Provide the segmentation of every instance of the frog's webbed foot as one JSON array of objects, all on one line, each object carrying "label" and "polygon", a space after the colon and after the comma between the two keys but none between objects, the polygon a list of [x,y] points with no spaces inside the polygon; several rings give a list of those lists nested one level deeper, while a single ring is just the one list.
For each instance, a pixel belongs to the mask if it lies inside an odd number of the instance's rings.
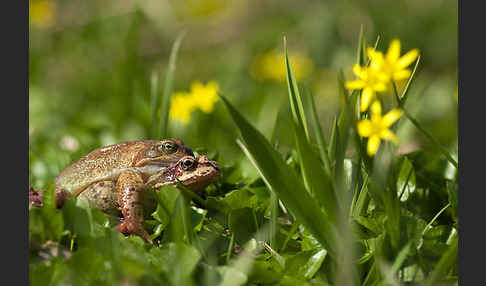
[{"label": "frog's webbed foot", "polygon": [[117,181],[117,186],[116,184],[118,198],[120,207],[124,220],[117,228],[119,232],[138,235],[148,242],[152,244],[152,241],[149,235],[143,226],[143,220],[144,220],[142,199],[143,195],[142,193],[145,189],[142,177],[139,173],[130,170],[121,173]]},{"label": "frog's webbed foot", "polygon": [[150,236],[147,231],[143,228],[143,224],[138,223],[132,220],[127,219],[129,220],[124,220],[121,224],[116,227],[115,230],[125,234],[132,234],[137,235],[141,237],[148,242],[148,243],[153,244],[153,242]]}]

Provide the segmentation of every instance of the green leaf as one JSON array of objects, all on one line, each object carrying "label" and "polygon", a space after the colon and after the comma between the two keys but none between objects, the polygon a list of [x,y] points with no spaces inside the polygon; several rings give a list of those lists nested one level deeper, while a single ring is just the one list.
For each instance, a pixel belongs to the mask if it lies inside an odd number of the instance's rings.
[{"label": "green leaf", "polygon": [[156,220],[166,227],[169,223],[172,215],[174,211],[174,207],[178,196],[180,195],[180,191],[174,187],[170,186],[165,186],[159,189],[156,193],[156,197],[158,204],[156,209],[152,215]]},{"label": "green leaf", "polygon": [[253,209],[249,208],[240,208],[230,212],[228,220],[230,230],[234,233],[236,241],[241,245],[243,245],[251,239],[254,235],[258,229],[258,227]]},{"label": "green leaf", "polygon": [[240,190],[235,190],[229,193],[223,198],[222,202],[228,206],[232,209],[238,209],[247,207],[250,208],[256,207],[256,202],[254,199],[255,197],[253,193],[252,193],[247,189],[238,189]]},{"label": "green leaf", "polygon": [[408,158],[404,156],[404,159],[401,165],[400,170],[398,176],[397,185],[397,189],[399,193],[398,197],[401,202],[406,201],[411,193],[415,192],[416,187],[415,172],[412,164]]},{"label": "green leaf", "polygon": [[297,177],[293,170],[287,166],[279,153],[275,150],[261,133],[248,123],[248,122],[231,104],[224,96],[220,96],[227,108],[233,120],[240,130],[244,143],[238,141],[240,146],[250,160],[256,168],[271,191],[275,192],[285,205],[295,216],[322,244],[327,249],[332,256],[333,254],[333,247],[336,233],[332,225],[329,224],[327,216],[322,212],[317,204],[305,189],[302,183]]},{"label": "green leaf", "polygon": [[253,263],[251,271],[248,278],[249,282],[260,285],[265,284],[273,284],[282,278],[282,273],[277,272],[274,268],[270,262],[257,260]]},{"label": "green leaf", "polygon": [[458,189],[458,184],[453,182],[447,181],[446,185],[447,189],[449,203],[452,207],[450,209],[455,222],[457,223],[458,217]]},{"label": "green leaf", "polygon": [[197,249],[191,246],[185,244],[172,242],[167,244],[166,244],[160,248],[154,247],[150,249],[150,253],[154,259],[150,263],[167,275],[171,285],[193,285],[190,281],[193,281],[192,275],[201,257],[201,255]]},{"label": "green leaf", "polygon": [[94,235],[93,221],[92,219],[91,210],[87,204],[87,202],[83,200],[68,200],[64,205],[62,210],[65,223],[65,228],[71,231],[71,232],[87,239],[89,239],[89,237]]},{"label": "green leaf", "polygon": [[308,279],[312,278],[319,269],[321,266],[327,255],[327,251],[325,249],[321,249],[311,257],[310,258],[307,262],[304,267],[304,277]]},{"label": "green leaf", "polygon": [[222,266],[217,269],[223,278],[223,282],[219,285],[222,286],[235,286],[244,285],[248,282],[248,278],[247,274],[241,271],[234,267],[224,266]]},{"label": "green leaf", "polygon": [[445,253],[442,256],[439,261],[436,265],[431,275],[429,276],[424,284],[426,286],[434,285],[440,278],[444,279],[447,272],[453,265],[457,263],[458,247],[457,232],[455,232],[449,247]]},{"label": "green leaf", "polygon": [[44,207],[31,207],[29,211],[29,238],[39,243],[42,243],[48,240],[59,241],[63,234],[64,226],[64,222],[62,213],[54,208]]}]

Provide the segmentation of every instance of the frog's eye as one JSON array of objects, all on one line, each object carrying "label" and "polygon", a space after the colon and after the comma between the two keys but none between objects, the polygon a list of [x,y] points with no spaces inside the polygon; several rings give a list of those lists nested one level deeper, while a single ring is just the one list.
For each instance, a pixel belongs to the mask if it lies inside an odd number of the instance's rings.
[{"label": "frog's eye", "polygon": [[159,151],[165,154],[171,154],[176,152],[178,148],[178,147],[175,143],[171,142],[165,142],[160,145],[159,146]]},{"label": "frog's eye", "polygon": [[180,167],[184,170],[188,170],[194,168],[196,165],[196,161],[192,158],[187,158],[180,161]]}]

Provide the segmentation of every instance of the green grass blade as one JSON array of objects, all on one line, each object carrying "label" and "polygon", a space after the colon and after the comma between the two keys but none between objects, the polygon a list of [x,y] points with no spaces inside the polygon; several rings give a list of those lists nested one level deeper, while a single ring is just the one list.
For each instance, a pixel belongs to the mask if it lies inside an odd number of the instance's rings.
[{"label": "green grass blade", "polygon": [[365,64],[366,52],[366,44],[364,34],[364,27],[361,23],[359,37],[358,42],[357,55],[357,59],[356,63],[361,66],[364,66]]},{"label": "green grass blade", "polygon": [[313,125],[314,132],[321,159],[324,165],[325,170],[330,177],[331,171],[331,165],[327,150],[327,145],[324,138],[317,114],[317,113],[313,96],[308,92],[304,92],[304,96],[306,96],[307,101],[310,106],[310,113]]},{"label": "green grass blade", "polygon": [[368,195],[368,188],[367,188],[369,176],[366,173],[364,176],[364,181],[357,197],[356,202],[351,209],[351,215],[355,217],[362,215],[366,212],[368,205],[370,199]]},{"label": "green grass blade", "polygon": [[151,76],[151,97],[152,119],[152,136],[153,140],[158,138],[157,134],[158,130],[157,125],[158,127],[158,122],[157,118],[159,107],[159,95],[158,97],[159,91],[159,85],[158,79],[159,81],[159,76],[158,72],[154,71]]},{"label": "green grass blade", "polygon": [[[350,95],[344,85],[345,80],[343,71],[341,70],[338,75],[338,84],[340,95],[344,103],[344,107],[343,111],[346,115],[348,119],[349,125],[353,131],[353,138],[354,144],[358,152],[360,157],[367,168],[371,166],[370,158],[366,155],[366,147],[363,143],[358,133],[357,129],[357,125],[360,114],[358,107],[360,98],[359,94],[354,92]],[[342,133],[349,130],[342,127],[342,122],[339,129],[344,130],[340,133]],[[340,118],[339,124],[342,119],[344,122],[344,118]]]},{"label": "green grass blade", "polygon": [[316,202],[305,189],[304,186],[292,169],[286,164],[282,157],[271,145],[266,138],[245,119],[231,104],[223,95],[221,98],[236,125],[240,131],[243,141],[237,141],[245,154],[256,168],[271,191],[275,192],[285,205],[293,214],[316,238],[329,252],[332,256],[334,248],[333,247],[336,233],[331,224],[329,224],[326,214],[321,210]]},{"label": "green grass blade", "polygon": [[292,111],[293,116],[296,123],[304,128],[305,135],[307,140],[310,140],[309,132],[308,131],[307,122],[303,105],[302,97],[301,97],[295,77],[291,68],[291,64],[288,55],[286,40],[284,36],[284,51],[285,55],[286,75],[289,96],[290,104]]},{"label": "green grass blade", "polygon": [[310,144],[305,140],[303,132],[299,127],[294,125],[295,140],[301,164],[302,173],[310,192],[315,196],[321,207],[323,207],[331,222],[335,224],[336,220],[336,205],[337,203],[333,186],[330,179],[319,160],[312,150]]},{"label": "green grass blade", "polygon": [[405,88],[400,98],[401,98],[401,104],[402,106],[405,105],[409,95],[409,88],[414,78],[418,65],[420,61],[420,54],[417,59],[413,70]]},{"label": "green grass blade", "polygon": [[271,210],[270,223],[270,246],[274,248],[276,247],[275,236],[277,234],[278,230],[277,218],[279,209],[278,208],[278,198],[275,192],[271,192],[270,195]]},{"label": "green grass blade", "polygon": [[329,158],[331,165],[331,170],[333,170],[333,168],[332,167],[335,161],[336,156],[337,148],[339,133],[338,122],[338,118],[334,118],[333,122],[333,126],[331,130],[330,140],[328,146],[328,152]]},{"label": "green grass blade", "polygon": [[165,79],[164,86],[162,101],[159,126],[157,129],[159,134],[156,134],[156,138],[166,138],[169,134],[167,129],[168,123],[168,115],[169,111],[171,94],[172,94],[174,74],[175,70],[175,66],[177,54],[182,40],[185,34],[185,30],[178,35],[173,45],[170,56],[169,61],[168,67]]},{"label": "green grass blade", "polygon": [[391,275],[395,275],[402,266],[406,259],[409,253],[411,246],[411,242],[410,242],[406,244],[398,254],[391,268]]}]

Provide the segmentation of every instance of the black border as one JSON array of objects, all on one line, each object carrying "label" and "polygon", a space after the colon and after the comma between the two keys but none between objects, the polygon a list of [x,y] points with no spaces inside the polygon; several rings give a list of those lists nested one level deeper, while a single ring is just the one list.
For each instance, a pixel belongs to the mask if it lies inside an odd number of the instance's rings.
[{"label": "black border", "polygon": [[486,95],[484,90],[485,74],[481,69],[484,65],[485,52],[486,48],[482,41],[484,37],[484,10],[478,5],[473,6],[474,1],[459,1],[458,10],[458,64],[458,133],[459,165],[459,231],[458,252],[459,274],[459,285],[484,285],[484,258],[486,237],[483,230],[485,215],[484,216],[486,197],[484,184],[485,170],[483,163],[485,156],[480,156],[486,145],[483,134],[485,120],[481,116],[485,114],[485,104],[481,104],[478,100],[483,99]]},{"label": "black border", "polygon": [[28,242],[28,111],[28,78],[29,58],[28,1],[5,1],[2,6],[0,18],[0,27],[2,39],[0,46],[2,50],[1,55],[0,68],[2,72],[2,97],[2,147],[3,153],[2,160],[4,173],[2,177],[3,186],[1,188],[2,193],[0,210],[2,225],[1,229],[2,245],[2,284],[11,285],[29,285],[28,266],[29,253]]}]

